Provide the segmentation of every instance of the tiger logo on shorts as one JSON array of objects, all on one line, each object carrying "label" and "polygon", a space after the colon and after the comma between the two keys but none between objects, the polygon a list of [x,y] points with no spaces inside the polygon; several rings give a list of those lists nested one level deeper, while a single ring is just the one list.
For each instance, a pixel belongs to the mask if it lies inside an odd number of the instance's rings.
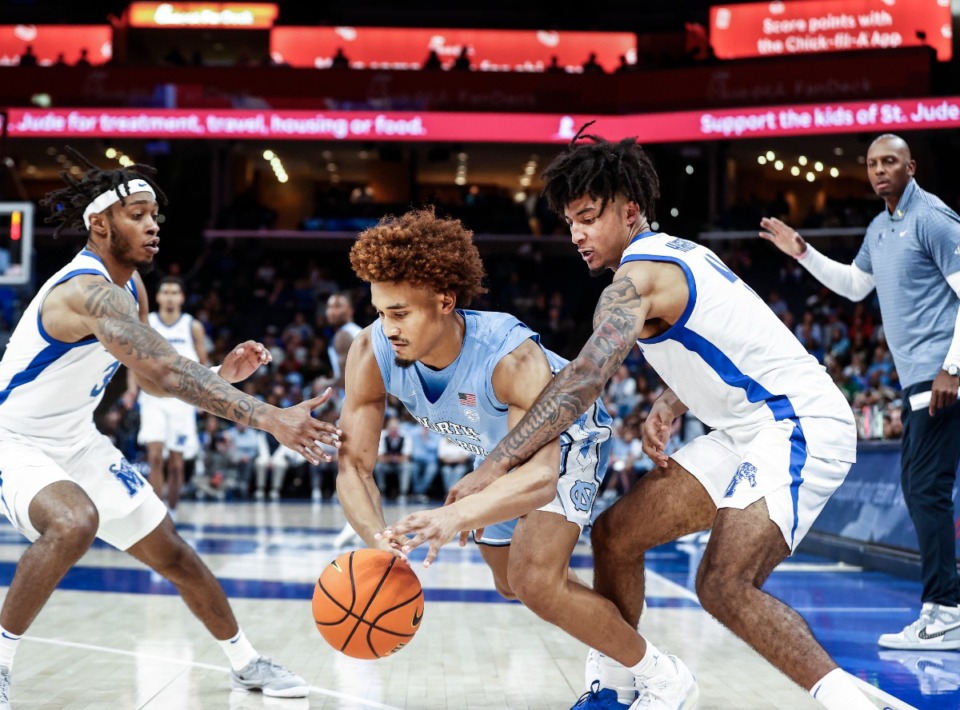
[{"label": "tiger logo on shorts", "polygon": [[742,481],[747,480],[751,487],[756,487],[756,475],[757,470],[755,466],[748,462],[744,462],[738,468],[731,480],[725,492],[724,497],[728,498],[734,495],[737,485]]}]

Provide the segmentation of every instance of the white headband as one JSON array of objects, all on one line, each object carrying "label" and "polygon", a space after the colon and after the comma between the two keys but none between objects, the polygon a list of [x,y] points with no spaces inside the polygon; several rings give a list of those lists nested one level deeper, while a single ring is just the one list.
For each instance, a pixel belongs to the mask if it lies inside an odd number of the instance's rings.
[{"label": "white headband", "polygon": [[126,192],[125,197],[137,192],[147,192],[156,199],[156,194],[152,187],[144,180],[136,179],[114,189],[109,190],[97,196],[86,208],[83,213],[83,218],[86,228],[90,229],[90,216],[104,211],[114,204],[121,201],[120,188],[124,186]]}]

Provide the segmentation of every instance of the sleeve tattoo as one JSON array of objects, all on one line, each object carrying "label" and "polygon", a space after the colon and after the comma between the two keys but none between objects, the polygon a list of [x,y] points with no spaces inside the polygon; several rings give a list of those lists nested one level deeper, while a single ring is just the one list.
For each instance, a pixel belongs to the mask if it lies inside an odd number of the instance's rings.
[{"label": "sleeve tattoo", "polygon": [[522,463],[566,429],[600,396],[607,381],[627,357],[640,333],[644,324],[641,307],[641,296],[629,276],[621,276],[605,289],[597,305],[593,319],[594,332],[576,359],[556,375],[520,421],[489,455],[489,459],[504,463],[511,469]]},{"label": "sleeve tattoo", "polygon": [[138,314],[127,292],[113,284],[97,282],[83,287],[84,310],[95,319],[96,336],[112,352],[124,352],[133,362],[156,361],[165,364],[169,376],[157,379],[156,383],[171,395],[218,416],[255,427],[264,404],[235,388],[207,368],[179,355],[173,347],[150,327],[139,320]]}]

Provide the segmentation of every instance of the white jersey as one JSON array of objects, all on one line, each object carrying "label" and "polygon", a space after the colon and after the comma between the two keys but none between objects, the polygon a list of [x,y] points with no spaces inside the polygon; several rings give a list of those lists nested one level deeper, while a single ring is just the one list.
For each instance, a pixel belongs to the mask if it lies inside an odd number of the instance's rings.
[{"label": "white jersey", "polygon": [[[162,409],[175,419],[183,418],[182,426],[195,429],[195,413],[192,405],[171,397],[157,397],[141,391],[138,399],[141,409],[141,439],[146,436],[143,442],[166,441],[170,438],[169,426],[162,426],[163,434],[159,435],[154,432],[154,427],[144,425],[152,413],[148,414],[147,409]],[[184,313],[171,325],[166,325],[157,312],[150,312],[148,316],[148,323],[160,335],[183,357],[199,362],[193,331],[194,318],[190,314]],[[174,450],[180,451],[185,443],[181,442]]]},{"label": "white jersey", "polygon": [[346,331],[353,339],[363,330],[360,326],[353,322],[348,322],[339,328],[332,338],[328,347],[328,354],[331,364],[332,373],[334,377],[340,377],[341,374],[340,369],[339,356],[334,346],[334,341],[341,331]]},{"label": "white jersey", "polygon": [[[112,281],[100,257],[84,249],[70,262],[44,283],[28,306],[13,333],[0,364],[0,427],[32,438],[57,440],[61,442],[76,440],[95,432],[93,414],[107,386],[120,364],[92,334],[86,339],[73,343],[58,341],[45,331],[41,321],[41,306],[52,288],[78,275],[93,274]],[[137,298],[136,287],[132,279],[125,285],[135,303]]]},{"label": "white jersey", "polygon": [[851,408],[833,381],[771,309],[708,248],[687,240],[650,232],[636,236],[624,253],[621,262],[650,261],[673,263],[682,268],[689,286],[689,301],[680,319],[663,334],[637,342],[646,359],[694,416],[711,428],[722,430],[750,428],[774,421],[790,420],[799,426],[809,452],[816,457],[855,462],[856,436]]},{"label": "white jersey", "polygon": [[180,355],[196,362],[200,361],[193,334],[193,327],[194,319],[190,314],[184,313],[171,325],[166,325],[157,312],[148,313],[148,324],[168,341]]}]

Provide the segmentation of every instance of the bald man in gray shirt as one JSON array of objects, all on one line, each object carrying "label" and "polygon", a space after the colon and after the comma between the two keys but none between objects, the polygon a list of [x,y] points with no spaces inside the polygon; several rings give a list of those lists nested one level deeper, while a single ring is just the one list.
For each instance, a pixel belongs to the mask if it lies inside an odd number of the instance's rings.
[{"label": "bald man in gray shirt", "polygon": [[916,650],[960,650],[960,581],[957,574],[954,519],[953,490],[960,458],[960,405],[956,404],[960,385],[960,217],[934,195],[921,189],[913,177],[917,167],[906,142],[899,136],[884,133],[872,142],[867,154],[867,174],[875,193],[883,199],[886,207],[869,225],[861,248],[852,264],[844,265],[821,254],[790,227],[774,217],[762,219],[760,235],[797,260],[828,288],[857,302],[877,288],[885,335],[903,388],[903,429],[901,476],[903,495],[918,534],[923,584],[921,616],[898,633],[882,634],[878,644],[886,648]]}]

